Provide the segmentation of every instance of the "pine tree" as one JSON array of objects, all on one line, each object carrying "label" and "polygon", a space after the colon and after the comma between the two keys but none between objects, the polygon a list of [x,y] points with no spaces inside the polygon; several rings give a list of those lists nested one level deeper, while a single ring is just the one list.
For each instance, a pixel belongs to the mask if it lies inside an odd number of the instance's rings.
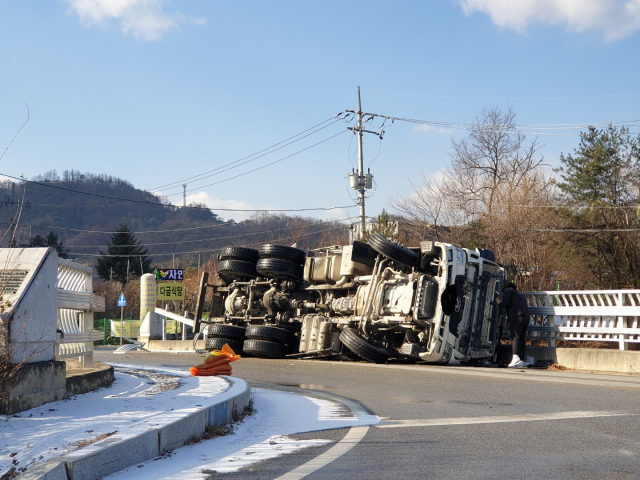
[{"label": "pine tree", "polygon": [[63,242],[59,240],[58,235],[51,231],[44,239],[41,235],[37,235],[29,239],[29,247],[51,247],[55,248],[57,252],[59,257],[64,259],[68,258],[68,254],[69,250],[63,247]]},{"label": "pine tree", "polygon": [[140,276],[144,273],[150,273],[152,269],[151,264],[151,259],[148,255],[148,249],[143,248],[131,232],[127,224],[122,223],[111,237],[111,242],[107,244],[107,254],[100,250],[100,255],[109,255],[98,258],[96,269],[99,276],[104,280],[108,280],[112,279],[123,283],[127,282],[127,271],[130,279],[133,276]]},{"label": "pine tree", "polygon": [[578,265],[572,268],[586,268],[593,277],[585,281],[586,286],[601,288],[636,288],[640,283],[640,245],[637,230],[640,225],[640,219],[636,214],[640,199],[640,136],[634,138],[625,127],[620,128],[610,125],[605,129],[589,128],[587,132],[582,132],[579,146],[573,154],[561,155],[562,166],[558,171],[562,174],[558,186],[562,192],[565,205],[564,213],[573,228],[593,230],[589,233],[575,234],[567,239],[568,257],[574,259]]}]

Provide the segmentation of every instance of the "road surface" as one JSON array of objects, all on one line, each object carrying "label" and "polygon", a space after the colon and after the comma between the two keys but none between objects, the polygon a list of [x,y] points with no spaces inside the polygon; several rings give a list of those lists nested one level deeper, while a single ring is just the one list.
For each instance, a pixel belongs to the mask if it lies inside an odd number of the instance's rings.
[{"label": "road surface", "polygon": [[[252,386],[285,390],[339,400],[355,409],[360,407],[382,419],[379,425],[309,433],[294,436],[299,439],[327,439],[330,443],[262,462],[233,474],[212,474],[211,478],[254,479],[396,479],[436,478],[443,479],[548,478],[604,478],[623,479],[640,477],[640,376],[583,372],[410,365],[378,365],[354,362],[256,359],[244,358],[234,364],[234,375],[248,381]],[[113,354],[112,350],[97,350],[96,359],[108,362],[186,368],[199,362],[203,355],[135,352],[122,355]]]}]

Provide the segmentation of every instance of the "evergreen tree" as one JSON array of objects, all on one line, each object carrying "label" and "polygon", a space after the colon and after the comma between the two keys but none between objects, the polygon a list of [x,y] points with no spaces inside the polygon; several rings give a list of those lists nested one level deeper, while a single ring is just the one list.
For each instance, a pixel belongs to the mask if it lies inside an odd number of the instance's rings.
[{"label": "evergreen tree", "polygon": [[370,228],[364,234],[361,240],[362,241],[367,243],[372,233],[379,233],[391,239],[398,240],[398,225],[397,221],[392,221],[384,208],[376,219],[376,223],[371,224]]},{"label": "evergreen tree", "polygon": [[51,231],[44,239],[41,235],[37,235],[29,239],[29,247],[51,247],[55,248],[60,258],[68,259],[68,249],[63,248],[63,242],[59,240],[58,235]]},{"label": "evergreen tree", "polygon": [[625,127],[619,128],[610,125],[605,129],[599,130],[593,127],[582,133],[579,146],[572,155],[562,155],[561,181],[558,185],[563,194],[565,205],[564,213],[573,227],[593,230],[587,233],[571,235],[568,240],[568,258],[577,258],[579,266],[587,268],[593,279],[585,282],[586,286],[601,288],[637,288],[640,284],[640,239],[636,231],[640,226],[640,220],[636,214],[640,199],[640,137],[634,138]]},{"label": "evergreen tree", "polygon": [[111,237],[111,242],[107,244],[107,254],[100,250],[100,255],[109,255],[98,258],[96,269],[99,276],[104,280],[108,280],[112,279],[124,283],[127,281],[127,270],[129,274],[129,278],[151,272],[151,258],[147,256],[149,250],[140,246],[141,242],[138,242],[135,237],[131,232],[127,224],[122,223]]}]

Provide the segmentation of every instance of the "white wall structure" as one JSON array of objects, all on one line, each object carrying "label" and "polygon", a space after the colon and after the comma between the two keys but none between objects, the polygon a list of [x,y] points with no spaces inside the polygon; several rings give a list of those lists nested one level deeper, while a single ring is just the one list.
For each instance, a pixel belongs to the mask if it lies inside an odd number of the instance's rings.
[{"label": "white wall structure", "polygon": [[0,289],[4,310],[0,316],[2,330],[11,362],[15,364],[54,360],[54,346],[56,339],[56,311],[58,299],[57,283],[58,271],[58,256],[53,248],[1,248],[0,253]]},{"label": "white wall structure", "polygon": [[[104,311],[104,299],[92,292],[92,268],[59,258],[54,248],[2,248],[0,252],[0,330],[2,334],[0,343],[10,355],[11,362],[17,364],[56,360],[77,356],[86,368],[93,365],[93,341],[102,339],[102,332],[93,330],[93,312]],[[56,333],[60,329],[64,335]]]},{"label": "white wall structure", "polygon": [[93,269],[89,267],[64,259],[58,259],[57,274],[57,328],[64,332],[64,337],[59,338],[56,353],[56,359],[78,357],[82,363],[83,367],[89,368],[93,366],[93,342],[103,338],[103,332],[93,330],[94,312],[103,312],[105,308],[104,298],[93,293],[92,289]]}]

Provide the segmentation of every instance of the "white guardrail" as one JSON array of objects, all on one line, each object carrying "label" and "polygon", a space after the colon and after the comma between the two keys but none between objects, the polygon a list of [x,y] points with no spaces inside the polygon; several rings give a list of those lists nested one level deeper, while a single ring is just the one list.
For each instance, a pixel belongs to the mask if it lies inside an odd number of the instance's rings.
[{"label": "white guardrail", "polygon": [[93,313],[105,311],[105,299],[92,292],[92,282],[93,272],[92,268],[64,259],[58,259],[57,327],[64,335],[58,334],[55,349],[55,359],[78,357],[85,368],[93,367],[93,342],[103,338],[103,331],[93,330]]},{"label": "white guardrail", "polygon": [[629,343],[640,343],[640,328],[638,321],[640,314],[640,290],[580,290],[578,291],[562,291],[522,292],[528,302],[532,319],[529,329],[529,336],[535,338],[546,337],[549,347],[555,347],[555,340],[559,339],[575,341],[618,342],[620,350],[626,350]]}]

